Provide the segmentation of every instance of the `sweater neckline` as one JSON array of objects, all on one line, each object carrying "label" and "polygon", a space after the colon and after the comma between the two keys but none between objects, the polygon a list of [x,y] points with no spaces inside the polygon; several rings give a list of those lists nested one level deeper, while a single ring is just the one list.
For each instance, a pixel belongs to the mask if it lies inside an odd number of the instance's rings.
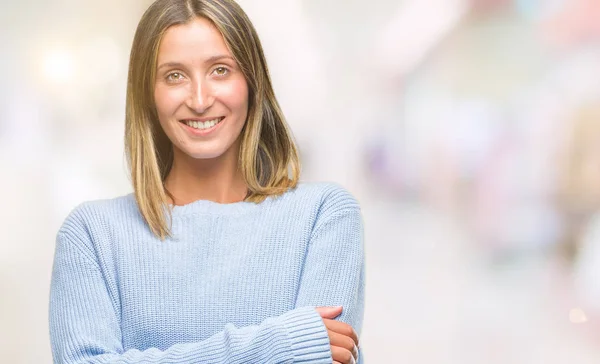
[{"label": "sweater neckline", "polygon": [[231,203],[220,203],[208,200],[197,200],[184,205],[168,205],[171,211],[172,218],[173,217],[183,216],[193,214],[220,214],[218,215],[240,214],[256,210],[260,204],[267,202],[269,196],[264,202],[258,203],[243,201]]},{"label": "sweater neckline", "polygon": [[[259,203],[243,201],[231,203],[220,203],[208,200],[197,200],[184,205],[166,205],[171,212],[171,216],[175,218],[188,215],[199,214],[235,215],[256,211],[263,206],[270,203],[270,202],[277,197],[271,196],[267,196],[264,201]],[[134,193],[130,193],[129,196],[133,203],[137,206],[136,198]],[[288,191],[283,194],[286,195],[292,191]]]}]

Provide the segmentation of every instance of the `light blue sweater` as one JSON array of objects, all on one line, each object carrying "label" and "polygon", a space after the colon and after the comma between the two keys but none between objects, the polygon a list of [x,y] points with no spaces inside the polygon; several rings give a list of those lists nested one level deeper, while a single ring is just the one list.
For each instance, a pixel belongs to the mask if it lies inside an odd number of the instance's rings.
[{"label": "light blue sweater", "polygon": [[223,204],[202,200],[173,208],[173,237],[162,242],[151,233],[139,212],[133,195],[81,204],[69,215],[58,233],[50,295],[50,336],[54,363],[332,363],[327,330],[314,307],[342,305],[345,309],[338,320],[348,323],[360,334],[364,307],[364,270],[363,225],[358,203],[347,191],[337,185],[325,183],[302,183],[295,189],[259,204],[247,202]]}]

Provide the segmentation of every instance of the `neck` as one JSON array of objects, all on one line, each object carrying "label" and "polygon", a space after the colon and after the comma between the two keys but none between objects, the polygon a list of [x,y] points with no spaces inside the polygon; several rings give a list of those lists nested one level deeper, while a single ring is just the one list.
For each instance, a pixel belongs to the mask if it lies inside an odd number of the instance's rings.
[{"label": "neck", "polygon": [[238,166],[237,148],[233,148],[219,157],[211,159],[194,159],[175,148],[173,166],[165,181],[165,187],[172,196],[171,203],[175,205],[184,205],[197,200],[208,200],[220,203],[232,203],[244,200],[247,193],[247,187]]}]

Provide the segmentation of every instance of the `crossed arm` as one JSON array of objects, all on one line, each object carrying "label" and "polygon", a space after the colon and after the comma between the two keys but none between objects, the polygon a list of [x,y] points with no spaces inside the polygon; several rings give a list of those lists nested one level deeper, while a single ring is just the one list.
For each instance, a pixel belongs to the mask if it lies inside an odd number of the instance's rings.
[{"label": "crossed arm", "polygon": [[[176,344],[164,350],[153,348],[143,351],[133,349],[125,351],[122,346],[121,332],[117,312],[108,292],[102,273],[93,253],[89,251],[68,231],[61,231],[58,235],[51,286],[50,309],[50,331],[54,362],[67,364],[88,363],[289,363],[297,362],[310,363],[354,363],[355,347],[361,329],[364,303],[364,260],[362,234],[362,221],[358,207],[335,212],[315,226],[307,253],[296,302],[294,309],[279,316],[266,319],[260,325],[237,328],[228,324],[224,330],[200,342]],[[315,306],[343,306],[343,313],[319,308],[315,311]]]}]

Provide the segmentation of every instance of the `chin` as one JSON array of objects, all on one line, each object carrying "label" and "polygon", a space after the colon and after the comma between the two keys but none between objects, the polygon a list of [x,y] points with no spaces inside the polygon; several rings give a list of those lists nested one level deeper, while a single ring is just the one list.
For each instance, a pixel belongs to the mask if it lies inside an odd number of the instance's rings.
[{"label": "chin", "polygon": [[210,159],[215,159],[221,157],[224,153],[224,151],[190,151],[188,152],[184,151],[184,154],[188,156],[189,158],[201,160]]},{"label": "chin", "polygon": [[183,153],[180,153],[192,159],[203,160],[211,159],[215,159],[220,157],[227,153],[227,149],[219,148],[203,148],[187,149],[179,149]]},{"label": "chin", "polygon": [[222,140],[200,141],[193,141],[189,140],[185,141],[179,145],[174,145],[178,150],[177,154],[181,157],[197,160],[205,160],[222,158],[231,156],[231,153],[236,153],[238,144],[234,141],[232,142],[220,139]]}]

